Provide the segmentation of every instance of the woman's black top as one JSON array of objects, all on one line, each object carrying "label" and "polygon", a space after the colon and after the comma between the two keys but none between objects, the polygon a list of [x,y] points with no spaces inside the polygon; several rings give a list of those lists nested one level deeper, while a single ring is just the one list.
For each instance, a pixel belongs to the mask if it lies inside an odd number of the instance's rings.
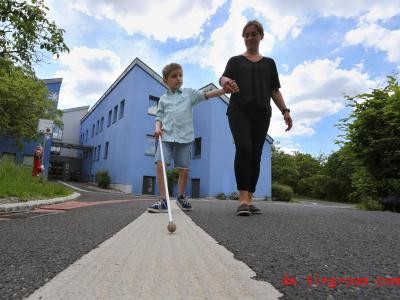
[{"label": "woman's black top", "polygon": [[273,59],[265,57],[256,62],[251,61],[241,54],[230,58],[227,64],[224,72],[222,76],[225,76],[235,80],[238,85],[240,91],[231,95],[227,113],[235,109],[264,108],[270,112],[271,110],[270,101],[272,91],[280,88],[280,83],[276,66]]}]

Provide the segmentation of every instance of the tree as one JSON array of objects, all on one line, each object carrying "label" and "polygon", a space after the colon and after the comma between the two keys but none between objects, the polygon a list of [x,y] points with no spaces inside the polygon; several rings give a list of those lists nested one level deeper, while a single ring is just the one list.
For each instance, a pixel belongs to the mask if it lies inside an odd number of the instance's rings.
[{"label": "tree", "polygon": [[277,147],[273,145],[272,148],[272,159],[271,157],[272,165],[272,180],[274,183],[278,183],[287,185],[293,188],[296,187],[297,183],[299,179],[299,173],[296,167],[295,161],[292,155],[287,154],[282,151]]},{"label": "tree", "polygon": [[4,58],[9,59],[19,64],[23,64],[30,67],[33,62],[37,63],[44,60],[44,54],[46,51],[58,57],[61,52],[69,51],[63,39],[64,30],[57,27],[55,23],[48,20],[47,15],[48,8],[44,4],[44,0],[31,0],[31,5],[28,1],[14,0],[0,0],[0,58]]},{"label": "tree", "polygon": [[353,160],[353,165],[356,166],[358,171],[353,174],[353,186],[361,197],[363,196],[382,197],[395,192],[400,193],[400,88],[397,80],[395,76],[388,76],[387,86],[383,88],[375,89],[370,93],[366,93],[347,98],[350,102],[349,106],[353,108],[353,110],[349,117],[341,120],[339,126],[345,133],[343,142],[342,140],[344,154]]},{"label": "tree", "polygon": [[315,158],[311,155],[305,153],[297,152],[294,154],[294,158],[296,165],[296,169],[298,170],[300,178],[303,178],[310,177],[320,172],[321,166],[320,161]]},{"label": "tree", "polygon": [[355,167],[352,162],[352,161],[346,154],[343,148],[342,148],[328,156],[326,163],[323,165],[322,174],[328,176],[327,182],[325,186],[326,190],[326,195],[329,200],[344,201],[350,201],[349,197],[352,192],[352,175],[354,172]]},{"label": "tree", "polygon": [[45,83],[41,80],[36,78],[31,70],[15,65],[11,62],[0,58],[0,135],[6,135],[11,136],[17,139],[17,143],[23,139],[31,140],[37,137],[36,129],[40,118],[56,120],[56,124],[61,125],[60,117],[62,112],[57,110],[54,104],[49,98],[49,93]]}]

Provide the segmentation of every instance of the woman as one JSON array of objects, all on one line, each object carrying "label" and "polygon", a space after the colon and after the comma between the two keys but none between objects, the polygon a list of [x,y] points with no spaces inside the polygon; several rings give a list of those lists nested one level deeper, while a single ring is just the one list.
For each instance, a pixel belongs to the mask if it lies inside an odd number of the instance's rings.
[{"label": "woman", "polygon": [[263,27],[258,21],[252,20],[245,25],[242,32],[246,49],[245,53],[230,58],[223,74],[219,81],[224,90],[232,93],[227,113],[230,128],[234,139],[236,150],[234,165],[236,180],[240,198],[240,204],[236,211],[237,215],[245,216],[263,213],[252,202],[252,197],[256,187],[259,175],[262,150],[270,123],[271,113],[270,98],[281,111],[287,127],[286,132],[292,128],[292,120],[290,114],[290,109],[287,108],[282,95],[279,90],[280,84],[277,69],[273,59],[262,56],[259,52],[259,45],[264,35]]}]

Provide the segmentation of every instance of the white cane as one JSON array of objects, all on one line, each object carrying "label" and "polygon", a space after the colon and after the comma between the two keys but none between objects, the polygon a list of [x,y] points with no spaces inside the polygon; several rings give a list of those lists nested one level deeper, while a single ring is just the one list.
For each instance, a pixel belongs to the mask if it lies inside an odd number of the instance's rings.
[{"label": "white cane", "polygon": [[158,137],[162,163],[163,173],[164,184],[165,188],[166,196],[168,211],[169,222],[167,226],[168,231],[171,233],[175,232],[176,228],[176,225],[173,223],[171,205],[169,195],[168,185],[167,180],[166,167],[164,161],[164,157],[162,144],[162,140],[161,135]]}]

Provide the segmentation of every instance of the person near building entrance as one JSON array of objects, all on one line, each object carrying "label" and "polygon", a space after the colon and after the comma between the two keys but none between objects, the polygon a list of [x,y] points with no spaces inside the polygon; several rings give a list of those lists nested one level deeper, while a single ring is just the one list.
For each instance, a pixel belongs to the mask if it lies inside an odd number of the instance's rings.
[{"label": "person near building entrance", "polygon": [[43,171],[44,168],[42,163],[43,151],[43,147],[40,145],[38,145],[35,149],[34,151],[33,162],[32,176],[36,177],[40,175]]}]

